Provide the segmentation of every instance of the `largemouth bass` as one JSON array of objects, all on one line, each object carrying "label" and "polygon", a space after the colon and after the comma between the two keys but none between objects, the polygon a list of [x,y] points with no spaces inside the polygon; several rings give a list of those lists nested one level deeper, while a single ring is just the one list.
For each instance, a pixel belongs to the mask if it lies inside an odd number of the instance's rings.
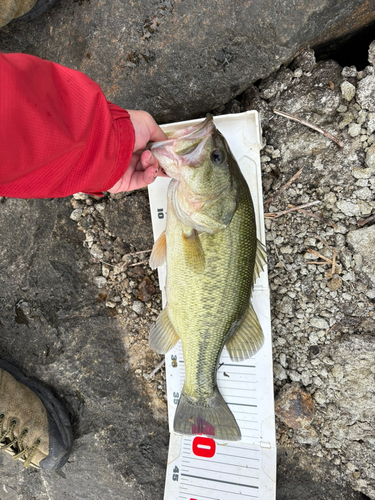
[{"label": "largemouth bass", "polygon": [[169,186],[166,229],[155,243],[150,260],[153,269],[167,262],[167,304],[150,331],[149,344],[157,353],[165,354],[181,339],[185,366],[185,381],[175,414],[174,431],[183,434],[207,434],[223,440],[241,440],[241,432],[233,415],[217,388],[216,378],[218,359],[225,344],[232,360],[241,361],[253,355],[263,345],[263,332],[250,302],[253,285],[265,263],[265,247],[257,240],[254,208],[248,186],[224,138],[214,125],[212,116],[208,115],[204,122],[169,135],[168,140],[153,144],[150,149],[158,161],[172,179]]}]

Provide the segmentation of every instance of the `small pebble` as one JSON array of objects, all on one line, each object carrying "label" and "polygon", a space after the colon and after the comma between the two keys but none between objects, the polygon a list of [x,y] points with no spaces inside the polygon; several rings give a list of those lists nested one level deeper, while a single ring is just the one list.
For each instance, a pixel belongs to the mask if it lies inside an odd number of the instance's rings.
[{"label": "small pebble", "polygon": [[79,208],[73,210],[71,214],[70,213],[70,217],[73,221],[77,221],[81,218],[83,210]]},{"label": "small pebble", "polygon": [[94,277],[93,282],[94,280],[94,284],[99,288],[102,288],[106,286],[107,283],[107,279],[105,277],[101,276],[96,276],[98,277]]},{"label": "small pebble", "polygon": [[142,314],[145,308],[145,306],[143,302],[139,301],[134,301],[132,306],[132,310],[138,314],[138,315]]}]

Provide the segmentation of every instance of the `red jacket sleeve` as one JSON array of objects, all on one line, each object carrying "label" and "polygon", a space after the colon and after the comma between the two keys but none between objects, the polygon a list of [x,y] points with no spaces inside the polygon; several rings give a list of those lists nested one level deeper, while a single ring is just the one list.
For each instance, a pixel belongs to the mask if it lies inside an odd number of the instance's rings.
[{"label": "red jacket sleeve", "polygon": [[112,187],[122,176],[129,164],[134,145],[134,131],[128,112],[107,101],[100,87],[83,73],[25,54],[0,54],[0,196],[26,198],[40,198],[63,197],[79,192],[98,195]]}]

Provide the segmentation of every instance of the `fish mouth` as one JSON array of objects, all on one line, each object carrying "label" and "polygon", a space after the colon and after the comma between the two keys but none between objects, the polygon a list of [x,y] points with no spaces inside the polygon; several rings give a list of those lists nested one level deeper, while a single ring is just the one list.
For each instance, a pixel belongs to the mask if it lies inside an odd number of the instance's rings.
[{"label": "fish mouth", "polygon": [[215,128],[212,115],[207,115],[206,119],[202,122],[196,125],[191,126],[181,130],[177,130],[167,134],[168,140],[152,143],[150,149],[153,154],[159,163],[170,176],[176,178],[176,172],[182,167],[188,165],[192,167],[199,165],[200,159],[205,152],[205,146],[207,141],[212,134]]}]

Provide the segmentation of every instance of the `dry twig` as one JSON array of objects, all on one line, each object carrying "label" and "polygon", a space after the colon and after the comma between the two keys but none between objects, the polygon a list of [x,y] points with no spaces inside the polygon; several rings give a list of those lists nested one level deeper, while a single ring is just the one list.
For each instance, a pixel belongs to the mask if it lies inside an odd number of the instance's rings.
[{"label": "dry twig", "polygon": [[290,208],[287,210],[282,211],[278,212],[266,213],[264,215],[265,218],[269,218],[274,219],[293,211],[300,210],[303,208],[315,205],[321,203],[321,202],[322,201],[318,200],[313,202]]},{"label": "dry twig", "polygon": [[297,179],[297,178],[302,172],[304,167],[302,167],[285,185],[270,198],[265,201],[264,204],[264,205],[272,203],[285,189],[287,189],[292,182]]},{"label": "dry twig", "polygon": [[145,264],[149,262],[149,260],[144,260],[142,261],[131,264],[130,264],[126,267],[133,267],[138,265]]},{"label": "dry twig", "polygon": [[338,273],[339,271],[340,267],[336,265],[336,256],[337,258],[336,247],[332,250],[320,237],[316,235],[327,247],[332,253],[333,255],[332,259],[330,259],[324,256],[317,251],[316,250],[308,249],[307,252],[316,256],[322,259],[322,261],[309,261],[305,262],[309,265],[311,264],[320,265],[324,265],[331,264],[332,266],[331,273],[332,275],[336,273],[336,269]]},{"label": "dry twig", "polygon": [[364,219],[358,222],[357,224],[360,228],[361,227],[366,224],[374,220],[375,220],[375,214],[372,215],[366,219]]},{"label": "dry twig", "polygon": [[[319,264],[332,263],[332,260],[324,256],[315,250],[309,249],[308,248],[307,252],[317,256],[327,262],[318,262]],[[308,263],[310,263],[309,260]]]},{"label": "dry twig", "polygon": [[274,113],[289,119],[296,122],[300,123],[320,133],[327,137],[336,143],[340,148],[344,148],[344,144],[338,139],[331,134],[325,131],[319,127],[295,116],[275,109],[273,111]]},{"label": "dry twig", "polygon": [[157,366],[149,375],[145,376],[145,378],[150,379],[159,371],[164,364],[165,362],[165,357]]},{"label": "dry twig", "polygon": [[315,213],[308,212],[302,209],[299,209],[299,212],[303,213],[306,215],[316,219],[328,225],[337,229],[337,227],[333,222],[328,219],[322,217]]},{"label": "dry twig", "polygon": [[152,249],[148,249],[150,250],[145,250],[129,253],[124,255],[123,257],[131,256],[139,254],[152,252]]}]

